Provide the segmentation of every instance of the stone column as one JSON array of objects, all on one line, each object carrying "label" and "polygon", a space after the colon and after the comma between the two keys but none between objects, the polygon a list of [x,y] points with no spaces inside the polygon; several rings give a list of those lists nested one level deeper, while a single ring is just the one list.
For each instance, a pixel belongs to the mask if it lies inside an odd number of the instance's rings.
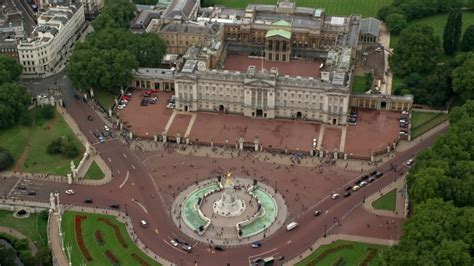
[{"label": "stone column", "polygon": [[112,115],[112,111],[110,108],[108,111],[108,116],[111,117]]},{"label": "stone column", "polygon": [[254,140],[254,148],[257,153],[259,151],[259,147],[260,141],[257,135]]},{"label": "stone column", "polygon": [[64,107],[63,99],[61,98],[60,97],[59,102],[60,106],[63,107]]},{"label": "stone column", "polygon": [[167,138],[166,133],[164,130],[162,133],[162,139],[163,143],[166,143],[167,142]]},{"label": "stone column", "polygon": [[185,144],[188,145],[189,145],[190,141],[188,136],[186,139],[185,137]]},{"label": "stone column", "polygon": [[50,199],[49,197],[50,203],[50,209],[53,211],[57,210],[56,209],[56,205],[53,192],[50,192]]},{"label": "stone column", "polygon": [[312,158],[315,154],[315,153],[314,149],[311,149],[310,151],[310,155]]},{"label": "stone column", "polygon": [[319,152],[319,157],[322,158],[324,157],[324,152],[325,151],[321,150]]},{"label": "stone column", "polygon": [[55,100],[53,96],[52,95],[49,99],[50,102],[48,103],[52,106],[55,106]]},{"label": "stone column", "polygon": [[91,146],[89,142],[86,142],[85,146],[86,150],[86,154],[90,154]]},{"label": "stone column", "polygon": [[387,148],[387,153],[389,153],[391,149],[390,145],[388,145]]},{"label": "stone column", "polygon": [[74,179],[76,176],[75,165],[73,160],[71,160],[70,167],[71,172]]},{"label": "stone column", "polygon": [[243,150],[244,146],[244,139],[245,138],[241,137],[239,139],[239,149],[242,150]]},{"label": "stone column", "polygon": [[123,124],[121,121],[119,124],[119,129],[122,130],[123,130]]},{"label": "stone column", "polygon": [[180,144],[181,140],[180,134],[179,131],[176,135],[176,143],[179,144]]},{"label": "stone column", "polygon": [[344,160],[347,160],[348,156],[347,157],[347,153],[344,153]]},{"label": "stone column", "polygon": [[336,160],[338,157],[338,153],[339,152],[335,151],[333,153],[333,158]]},{"label": "stone column", "polygon": [[129,139],[132,140],[133,138],[133,133],[131,130],[129,133]]},{"label": "stone column", "polygon": [[72,184],[72,177],[71,173],[68,173],[67,176],[67,182],[68,184]]},{"label": "stone column", "polygon": [[91,98],[94,98],[94,92],[92,88],[91,87],[90,92]]},{"label": "stone column", "polygon": [[122,96],[123,94],[124,96],[124,91],[122,87],[120,90]]},{"label": "stone column", "polygon": [[158,137],[155,133],[154,137],[154,141],[157,142],[158,141]]},{"label": "stone column", "polygon": [[212,136],[210,141],[211,149],[214,145],[213,137]]}]

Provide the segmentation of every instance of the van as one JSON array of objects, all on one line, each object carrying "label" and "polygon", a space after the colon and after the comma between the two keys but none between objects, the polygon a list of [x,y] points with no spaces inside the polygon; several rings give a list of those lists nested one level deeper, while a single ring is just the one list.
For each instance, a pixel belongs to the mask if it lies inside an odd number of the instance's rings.
[{"label": "van", "polygon": [[295,222],[293,222],[289,223],[286,227],[286,230],[289,231],[290,231],[296,228],[296,226],[297,228],[299,224]]}]

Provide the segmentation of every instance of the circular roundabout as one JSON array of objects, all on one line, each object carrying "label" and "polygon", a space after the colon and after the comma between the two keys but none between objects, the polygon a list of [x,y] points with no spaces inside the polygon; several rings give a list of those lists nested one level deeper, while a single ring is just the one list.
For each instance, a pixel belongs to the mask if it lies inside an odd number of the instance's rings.
[{"label": "circular roundabout", "polygon": [[275,233],[284,224],[287,214],[287,208],[283,198],[277,190],[250,178],[234,177],[230,171],[226,176],[219,176],[195,183],[184,190],[176,197],[171,209],[173,222],[183,233],[196,240],[211,245],[217,245],[234,246],[251,243],[268,237]]}]

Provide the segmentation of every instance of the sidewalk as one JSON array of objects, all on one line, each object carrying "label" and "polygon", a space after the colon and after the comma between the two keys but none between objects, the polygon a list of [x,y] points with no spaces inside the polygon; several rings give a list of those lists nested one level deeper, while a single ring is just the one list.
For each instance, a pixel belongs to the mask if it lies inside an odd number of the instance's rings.
[{"label": "sidewalk", "polygon": [[19,239],[28,239],[28,243],[29,249],[30,249],[33,256],[37,253],[38,249],[31,239],[29,239],[29,238],[18,231],[14,229],[7,227],[0,226],[0,232],[2,232],[12,236]]},{"label": "sidewalk", "polygon": [[391,246],[397,243],[397,241],[382,239],[367,237],[350,235],[342,234],[332,234],[324,238],[319,239],[312,245],[311,249],[307,249],[302,253],[298,256],[289,261],[282,264],[287,266],[294,265],[311,254],[323,245],[329,244],[338,240],[345,240],[372,244],[383,245]]},{"label": "sidewalk", "polygon": [[[372,214],[389,217],[405,218],[405,200],[401,194],[400,190],[404,188],[405,184],[405,176],[399,178],[394,182],[385,187],[379,191],[367,197],[363,206],[364,210]],[[396,210],[392,211],[377,209],[373,207],[372,203],[384,195],[388,193],[394,189],[396,190]]]},{"label": "sidewalk", "polygon": [[52,254],[53,260],[53,265],[58,265],[62,266],[69,265],[69,261],[65,254],[60,237],[59,227],[59,223],[58,219],[60,219],[60,215],[55,212],[50,214],[50,217],[48,221],[48,237]]}]

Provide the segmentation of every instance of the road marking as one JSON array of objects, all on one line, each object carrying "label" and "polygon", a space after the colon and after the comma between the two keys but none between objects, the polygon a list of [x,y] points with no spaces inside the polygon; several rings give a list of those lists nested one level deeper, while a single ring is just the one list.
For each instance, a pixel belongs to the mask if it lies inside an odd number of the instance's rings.
[{"label": "road marking", "polygon": [[110,164],[111,162],[111,158],[109,156],[107,159],[109,162]]},{"label": "road marking", "polygon": [[136,169],[134,165],[132,163],[131,167],[135,170]]},{"label": "road marking", "polygon": [[276,248],[273,249],[259,254],[253,255],[248,257],[249,259],[252,258],[261,256],[261,255],[273,252],[278,249]]},{"label": "road marking", "polygon": [[138,205],[140,207],[141,207],[143,211],[147,214],[148,214],[148,210],[139,202],[132,198],[131,201]]},{"label": "road marking", "polygon": [[126,159],[128,156],[124,153],[123,154],[123,155]]},{"label": "road marking", "polygon": [[21,180],[21,178],[19,178],[15,184],[11,189],[7,195],[7,199]]},{"label": "road marking", "polygon": [[123,182],[120,184],[119,189],[120,189],[124,186],[127,181],[129,177],[129,171],[127,171],[126,176]]},{"label": "road marking", "polygon": [[120,174],[120,170],[118,169],[117,168],[117,173]]},{"label": "road marking", "polygon": [[159,233],[158,229],[156,229],[154,230],[156,234],[160,234]]}]

